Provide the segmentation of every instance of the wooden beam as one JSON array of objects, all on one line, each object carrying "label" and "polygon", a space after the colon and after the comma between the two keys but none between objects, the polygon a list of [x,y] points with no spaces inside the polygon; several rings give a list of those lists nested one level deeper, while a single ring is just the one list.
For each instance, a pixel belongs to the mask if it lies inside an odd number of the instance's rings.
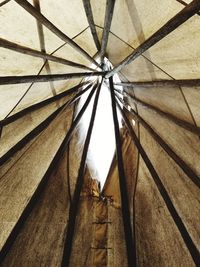
[{"label": "wooden beam", "polygon": [[91,62],[97,66],[98,67],[100,67],[100,65],[84,50],[75,42],[60,30],[43,15],[33,6],[26,0],[14,0],[21,6],[34,17],[41,23],[46,26],[46,27],[56,35],[65,42],[66,42],[77,51],[80,53]]},{"label": "wooden beam", "polygon": [[100,76],[104,76],[106,72],[84,72],[80,73],[73,73],[61,74],[43,75],[36,75],[18,76],[8,76],[0,77],[0,85],[13,84],[17,84],[35,82],[33,83],[40,82],[45,82],[62,80],[66,80],[75,78],[86,77]]},{"label": "wooden beam", "polygon": [[113,14],[115,2],[115,0],[107,0],[106,3],[106,8],[104,24],[102,39],[100,55],[101,59],[101,63],[105,55],[108,41],[109,33],[111,25]]},{"label": "wooden beam", "polygon": [[[179,0],[175,0],[185,6],[189,5],[184,1],[180,0]],[[200,12],[196,12],[197,15],[200,15]]]},{"label": "wooden beam", "polygon": [[161,116],[166,118],[174,123],[188,131],[189,131],[195,134],[200,135],[200,127],[194,125],[184,120],[180,119],[176,117],[170,113],[163,111],[160,109],[143,101],[138,99],[130,94],[126,91],[123,94],[120,91],[117,90],[115,90],[123,95],[127,96],[132,99],[135,103],[140,105],[153,111],[157,113]]},{"label": "wooden beam", "polygon": [[60,160],[63,156],[63,154],[66,150],[72,135],[89,104],[95,91],[96,87],[94,88],[93,88],[80,111],[77,115],[75,119],[72,123],[70,128],[61,144],[52,161],[47,171],[38,186],[23,212],[18,220],[0,252],[0,265],[4,260],[7,254],[10,250],[15,240],[20,233],[21,230],[28,217],[43,191],[44,190],[50,176],[55,169]]},{"label": "wooden beam", "polygon": [[[45,39],[44,34],[43,25],[37,20],[36,19],[37,27],[38,34],[40,45],[40,49],[41,51],[46,53],[45,43]],[[41,14],[40,0],[33,0],[32,3],[33,1],[33,5]]]},{"label": "wooden beam", "polygon": [[111,77],[114,74],[118,72],[125,66],[134,60],[151,47],[157,43],[173,31],[190,18],[197,12],[200,10],[200,1],[198,0],[194,0],[189,4],[181,11],[171,19],[163,26],[156,32],[150,37],[140,45],[128,56],[107,74],[106,77],[107,78]]},{"label": "wooden beam", "polygon": [[83,3],[85,11],[87,17],[88,23],[90,27],[91,32],[93,37],[94,42],[98,51],[99,51],[101,47],[100,44],[97,33],[94,21],[93,12],[92,14],[92,9],[91,5],[90,0],[83,0]]},{"label": "wooden beam", "polygon": [[73,241],[75,229],[76,219],[78,211],[80,196],[82,188],[84,182],[84,178],[86,162],[87,154],[89,146],[93,128],[97,107],[99,96],[101,86],[102,82],[98,87],[95,97],[94,101],[93,108],[89,125],[85,141],[79,169],[75,188],[69,212],[69,218],[68,222],[64,248],[62,262],[61,266],[64,267],[68,267],[70,263],[70,259],[71,255]]},{"label": "wooden beam", "polygon": [[47,105],[65,97],[69,95],[77,92],[82,87],[89,84],[89,82],[83,82],[61,93],[44,100],[38,103],[32,105],[8,117],[7,117],[1,121],[0,120],[0,125],[4,126],[9,124],[26,115],[29,113],[34,111]]},{"label": "wooden beam", "polygon": [[200,79],[184,79],[180,80],[158,80],[154,81],[136,82],[127,82],[117,83],[114,85],[123,86],[134,88],[140,88],[165,87],[177,87],[181,86],[188,87],[196,87],[200,86]]},{"label": "wooden beam", "polygon": [[12,50],[16,52],[17,52],[35,57],[41,58],[45,60],[48,60],[56,62],[62,64],[70,66],[87,70],[93,71],[95,70],[91,68],[81,64],[67,60],[62,58],[47,54],[47,53],[39,51],[23,46],[19,45],[19,44],[8,41],[2,38],[0,38],[0,47],[1,47]]},{"label": "wooden beam", "polygon": [[161,179],[155,169],[147,154],[144,149],[135,133],[132,128],[131,124],[128,119],[125,112],[122,109],[118,103],[118,108],[119,108],[126,125],[133,142],[136,146],[146,165],[160,194],[165,203],[166,206],[169,212],[185,243],[196,266],[200,266],[200,254],[197,247],[196,246],[187,230],[172,201]]},{"label": "wooden beam", "polygon": [[200,178],[189,166],[185,161],[181,159],[165,141],[160,137],[146,121],[138,114],[137,114],[131,107],[129,111],[128,104],[118,97],[118,98],[123,105],[126,110],[132,115],[134,119],[141,123],[143,126],[150,134],[155,140],[165,151],[175,162],[183,171],[191,180],[199,189],[200,187]]},{"label": "wooden beam", "polygon": [[122,209],[122,213],[124,230],[126,245],[127,252],[128,266],[131,267],[136,266],[136,250],[135,245],[133,241],[133,234],[131,225],[129,200],[128,199],[128,194],[125,174],[124,167],[122,152],[122,142],[121,140],[119,126],[117,114],[116,103],[114,91],[113,80],[110,76],[109,81],[112,107],[113,117],[114,128],[115,132],[116,150],[117,159],[118,167],[119,182],[120,188],[121,201]]},{"label": "wooden beam", "polygon": [[0,7],[1,7],[11,1],[12,0],[4,0],[4,1],[0,3]]},{"label": "wooden beam", "polygon": [[71,99],[69,100],[56,110],[43,121],[37,126],[32,130],[18,142],[12,147],[2,156],[0,158],[0,166],[2,165],[8,160],[12,157],[21,149],[30,141],[35,137],[40,134],[43,130],[47,128],[48,126],[61,112],[79,99],[81,95],[85,93],[88,89],[92,88],[91,84],[77,94]]}]

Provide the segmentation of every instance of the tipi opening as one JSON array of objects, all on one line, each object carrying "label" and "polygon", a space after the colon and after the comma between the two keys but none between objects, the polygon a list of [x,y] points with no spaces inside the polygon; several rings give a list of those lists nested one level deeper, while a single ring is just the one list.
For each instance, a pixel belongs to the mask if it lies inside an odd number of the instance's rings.
[{"label": "tipi opening", "polygon": [[[96,115],[91,138],[87,156],[87,165],[89,169],[92,178],[97,180],[99,183],[99,188],[101,192],[103,188],[115,153],[115,136],[113,123],[111,102],[109,86],[109,80],[104,80],[102,84],[97,109]],[[79,130],[79,142],[83,144],[84,138],[85,139],[90,119],[92,111],[93,101],[91,101],[86,110],[84,114],[80,123]],[[79,111],[88,97],[89,91],[80,98],[79,103],[77,109]],[[113,68],[112,65],[106,57],[104,60],[104,69],[108,70]],[[118,110],[118,117],[120,129],[122,126],[122,116]],[[119,77],[116,73],[114,76],[114,82],[119,83],[121,82]],[[94,80],[94,78],[87,79],[87,81]],[[121,89],[118,85],[118,90],[122,90]],[[97,58],[97,62],[99,61]]]}]

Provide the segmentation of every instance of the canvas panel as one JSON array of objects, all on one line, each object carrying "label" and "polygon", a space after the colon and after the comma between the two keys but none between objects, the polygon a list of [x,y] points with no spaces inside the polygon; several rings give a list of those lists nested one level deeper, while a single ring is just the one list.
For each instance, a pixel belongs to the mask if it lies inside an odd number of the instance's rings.
[{"label": "canvas panel", "polygon": [[[172,1],[162,1],[162,5],[155,1],[149,6],[145,1],[116,1],[113,20],[111,27],[111,31],[134,49],[136,48],[155,32],[177,13],[185,7],[178,2]],[[165,72],[169,73],[168,80],[171,76],[177,79],[191,79],[198,78],[199,66],[196,60],[199,56],[200,51],[198,45],[199,41],[197,32],[199,27],[199,16],[195,15],[177,29],[147,51],[144,54],[144,56],[158,66]],[[127,78],[133,81],[140,81],[160,79],[164,78],[156,74],[154,68],[151,64],[148,67],[143,64],[137,67],[139,60],[137,59],[124,68],[122,72],[127,75]],[[128,52],[129,48],[127,47],[119,49],[119,45],[112,41],[112,34],[110,34],[107,50],[108,54],[113,53],[114,55],[110,57],[115,59],[114,66],[127,56],[132,52]],[[134,68],[137,68],[137,73],[133,72]],[[158,13],[157,20],[154,19],[158,11]],[[177,44],[179,44],[179,49],[177,49]],[[161,12],[163,16],[159,16]]]},{"label": "canvas panel", "polygon": [[176,209],[193,240],[198,249],[200,249],[199,245],[200,239],[199,240],[200,233],[198,227],[200,216],[199,217],[200,211],[199,202],[200,198],[199,193],[199,189],[190,179],[176,164],[156,142],[142,126],[141,129],[141,142],[152,163],[156,170],[168,193]]},{"label": "canvas panel", "polygon": [[[67,44],[65,46],[61,47],[64,43],[51,32],[49,36],[49,30],[43,27],[44,36],[38,36],[38,30],[36,20],[13,0],[1,7],[1,24],[7,26],[1,28],[1,37],[25,46],[38,50],[42,49],[39,39],[43,37],[45,48],[48,53],[52,53],[58,56],[83,64],[90,65],[90,63],[80,53],[76,51]],[[30,84],[10,85],[1,86],[0,94],[0,98],[2,102],[1,109],[1,117],[4,118],[25,93],[28,90],[27,94],[19,105],[15,110],[20,110],[28,106],[32,103],[36,103],[68,88],[76,84],[78,79],[74,81],[63,81],[48,83],[36,83],[29,89]],[[21,54],[7,49],[1,48],[1,58],[2,62],[0,71],[2,76],[13,75],[37,75],[43,65],[43,69],[40,74],[54,74],[76,72],[80,72],[84,70],[75,68],[53,62],[49,62],[49,69],[44,68],[42,59],[37,58],[30,56]],[[77,17],[77,23],[70,24],[63,20],[63,22],[60,15],[57,19],[62,21],[62,27],[67,26],[69,32],[71,32],[70,37],[72,38],[83,31],[81,35],[76,37],[75,41],[92,56],[97,52],[89,29],[83,32],[88,26],[87,20],[85,16],[85,12],[82,5],[82,1],[72,2],[69,7],[75,10],[79,9],[80,13]],[[55,16],[55,9],[62,14],[64,3],[56,3],[56,9],[53,2],[47,6],[44,1],[41,1],[41,9],[48,13],[49,18],[53,19],[53,13]],[[73,13],[71,9],[63,9],[68,13],[64,15],[71,21],[70,17]],[[20,19],[16,20],[15,27],[13,27],[13,20],[17,15]],[[26,27],[24,27],[24,21],[26,21]],[[58,47],[62,52],[57,51]],[[83,24],[83,20],[85,20],[84,26]]]},{"label": "canvas panel", "polygon": [[[1,195],[1,216],[2,220],[1,223],[6,222],[17,222],[21,214],[28,203],[30,198],[33,194],[49,166],[58,148],[66,134],[66,129],[69,128],[69,119],[71,115],[72,110],[69,109],[61,115],[56,119],[49,126],[37,140],[34,145],[35,146],[30,147],[18,161],[17,164],[13,165],[0,181]],[[6,235],[3,241],[2,239],[1,248],[5,242],[7,238]],[[37,165],[37,168],[33,167]]]},{"label": "canvas panel", "polygon": [[40,135],[40,134],[34,138],[30,141],[20,150],[16,152],[14,156],[4,163],[0,168],[0,180],[9,170],[10,169],[11,169],[13,165],[17,163],[17,162],[32,145],[34,145],[35,142]]},{"label": "canvas panel", "polygon": [[23,84],[19,85],[6,85],[0,86],[0,120],[3,120],[10,112],[16,104],[26,92],[28,87],[30,84]]},{"label": "canvas panel", "polygon": [[[161,70],[156,66],[154,65],[148,60],[142,56],[140,56],[135,60],[131,63],[123,68],[120,72],[130,81],[144,81],[164,79],[169,79],[168,75]],[[134,51],[132,47],[125,43],[114,35],[110,33],[109,38],[109,40],[107,48],[108,57],[111,62],[114,66],[118,65],[123,59]]]},{"label": "canvas panel", "polygon": [[[2,266],[24,266],[28,265],[33,266],[37,265],[46,266],[60,266],[63,254],[67,224],[69,219],[68,215],[72,194],[73,196],[73,186],[76,182],[77,177],[73,180],[74,177],[68,176],[68,172],[67,169],[73,170],[77,173],[80,162],[80,158],[72,162],[71,159],[70,154],[81,153],[81,152],[77,142],[74,146],[66,147],[62,157],[49,177],[44,189],[38,198],[34,207],[11,248],[4,261]],[[85,182],[82,191],[81,203],[80,208],[81,212],[77,224],[85,228],[88,223],[88,219],[93,217],[88,216],[87,211],[91,216],[91,211],[90,207],[92,204],[90,196],[93,187],[93,180],[91,179],[88,171],[87,170],[84,178]],[[87,256],[86,249],[86,243],[90,246],[90,242],[88,242],[88,237],[92,238],[89,231],[82,231],[82,235],[78,234],[78,246],[75,245],[75,250],[78,249],[77,253],[78,257],[73,257],[76,263],[80,263],[80,258],[85,260]],[[82,249],[80,254],[80,247],[83,240]],[[76,140],[76,135],[74,135],[72,140]],[[80,236],[85,237],[84,239],[80,238]],[[76,241],[76,233],[75,235],[75,243]]]},{"label": "canvas panel", "polygon": [[135,48],[150,36],[156,31],[177,13],[184,7],[177,2],[172,0],[168,1],[166,0],[162,1],[162,5],[159,0],[152,1],[150,5],[148,0],[139,1],[141,0],[116,0],[112,23],[111,27],[111,31],[122,39],[127,42]]},{"label": "canvas panel", "polygon": [[[132,205],[135,183],[137,172],[137,150],[130,137],[126,129],[123,128],[121,132],[122,134],[122,147],[123,159],[124,167],[126,178],[126,184],[128,192],[128,196],[130,205],[131,208],[133,206]],[[103,193],[104,195],[112,198],[113,204],[113,205],[117,207],[121,207],[121,200],[119,184],[118,169],[116,158],[116,155],[113,159],[113,161],[108,175],[107,180],[104,186]],[[137,126],[135,126],[135,130],[137,133]]]},{"label": "canvas panel", "polygon": [[181,159],[185,161],[194,172],[198,175],[200,174],[199,157],[200,153],[199,138],[198,136],[186,130],[172,122],[160,116],[155,113],[149,112],[149,110],[143,108],[139,108],[139,113],[141,116],[146,122],[150,124],[150,125],[173,150],[178,154]]},{"label": "canvas panel", "polygon": [[121,209],[117,208],[113,205],[111,204],[108,208],[108,218],[111,222],[108,227],[108,247],[112,249],[108,249],[108,264],[107,266],[119,267],[121,266],[128,267],[127,258],[126,247],[124,233],[122,215],[122,213]]},{"label": "canvas panel", "polygon": [[[43,15],[47,17],[50,21],[65,33],[71,38],[75,35],[79,33],[83,29],[88,26],[88,24],[84,9],[83,4],[81,0],[66,1],[64,0],[56,1],[56,2],[52,0],[44,1],[46,0],[40,0],[41,11]],[[76,14],[75,16],[73,15]]]},{"label": "canvas panel", "polygon": [[[1,86],[2,91],[0,91],[2,102],[5,106],[1,107],[2,112],[3,112],[2,117],[8,114],[8,113],[25,93],[26,94],[21,101],[17,106],[12,114],[40,101],[48,98],[56,94],[64,91],[74,86],[80,82],[82,78],[78,78],[74,79],[60,81],[57,81],[41,83],[33,83],[30,88],[29,85],[24,84],[16,85],[11,85]],[[49,62],[47,70],[47,65],[43,66],[41,73],[42,75],[55,74],[60,74],[76,72],[85,72],[85,70],[80,69],[53,62]],[[82,56],[71,48],[68,44],[56,51],[56,56],[59,56],[67,58],[67,55],[72,55],[72,59],[76,62],[88,65],[88,61]],[[77,39],[82,45],[85,37],[87,40],[92,39],[89,29],[81,34]],[[90,50],[92,55],[96,54],[96,49],[93,45],[89,45],[88,49]],[[14,94],[18,94],[11,97],[7,97],[9,93]],[[23,55],[29,61],[33,59],[30,57]],[[5,111],[4,112],[3,107],[5,107]]]},{"label": "canvas panel", "polygon": [[43,190],[34,206],[33,210],[26,221],[5,259],[2,266],[53,266],[59,266],[61,263],[64,243],[64,239],[63,237],[67,223],[69,204],[70,206],[68,191],[68,183],[66,174],[67,158],[67,154],[66,152],[60,161],[58,166],[56,166],[54,171],[50,176],[44,190]]},{"label": "canvas panel", "polygon": [[195,79],[199,78],[199,64],[197,60],[200,54],[199,43],[200,41],[198,31],[200,24],[199,15],[195,15],[187,21],[153,47],[149,49],[149,53],[151,57],[151,60],[173,77],[176,79]]},{"label": "canvas panel", "polygon": [[[140,160],[138,179],[135,204],[136,235],[137,261],[138,266],[179,266],[184,262],[184,266],[195,266],[189,253],[170,215],[146,167],[141,159]],[[143,133],[141,133],[141,138],[143,141]],[[146,141],[144,139],[143,145]],[[171,255],[177,255],[174,257]]]},{"label": "canvas panel", "polygon": [[[192,124],[194,123],[190,113],[188,109],[187,103],[185,103],[184,95],[183,95],[181,90],[177,87],[163,87],[137,88],[137,87],[133,89],[131,88],[127,88],[126,91],[131,95],[135,96],[138,100],[142,100],[143,102],[151,105],[165,112],[173,115],[178,118],[189,122]],[[128,99],[132,102],[134,100]],[[140,103],[138,105],[141,107]]]},{"label": "canvas panel", "polygon": [[69,99],[70,99],[67,95],[67,97],[43,107],[31,112],[26,115],[7,125],[3,127],[2,133],[0,141],[0,157],[2,156],[11,148],[18,142],[34,129],[48,117],[61,106]]},{"label": "canvas panel", "polygon": [[[91,192],[91,187],[83,188],[80,201],[79,204],[78,213],[76,221],[75,231],[73,241],[72,249],[72,253],[70,259],[70,265],[71,267],[80,265],[81,266],[95,266],[97,265],[93,265],[93,253],[94,241],[92,240],[96,237],[94,237],[94,215],[96,198],[93,198],[93,196],[87,193]],[[85,178],[90,173],[86,172],[86,174]],[[86,190],[85,194],[83,191]]]},{"label": "canvas panel", "polygon": [[200,98],[200,87],[191,88],[189,87],[182,87],[183,92],[190,108],[197,126],[200,126],[200,115],[199,117],[200,112],[199,108]]},{"label": "canvas panel", "polygon": [[90,0],[94,19],[95,24],[100,26],[103,27],[104,25],[105,14],[106,6],[106,0],[101,0],[97,1],[95,0]]}]

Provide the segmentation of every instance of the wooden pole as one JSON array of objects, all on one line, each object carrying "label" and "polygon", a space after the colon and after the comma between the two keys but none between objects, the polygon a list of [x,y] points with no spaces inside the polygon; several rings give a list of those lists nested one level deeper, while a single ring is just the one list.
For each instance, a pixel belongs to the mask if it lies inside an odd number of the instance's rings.
[{"label": "wooden pole", "polygon": [[31,112],[43,107],[58,100],[63,98],[74,93],[78,93],[76,92],[82,87],[89,84],[88,82],[83,82],[85,83],[81,83],[56,95],[42,101],[32,105],[6,118],[0,121],[0,125],[4,126],[9,124],[26,115]]},{"label": "wooden pole", "polygon": [[118,92],[123,95],[130,97],[135,103],[140,105],[153,111],[159,114],[159,115],[168,119],[186,130],[198,135],[200,135],[200,127],[194,125],[188,122],[178,118],[171,114],[161,110],[161,109],[158,108],[143,101],[138,99],[125,91],[126,92],[122,94],[121,92],[116,90]]},{"label": "wooden pole", "polygon": [[116,103],[114,91],[113,80],[110,76],[109,80],[112,108],[113,116],[113,120],[115,133],[116,147],[116,151],[118,167],[120,191],[121,198],[122,212],[124,230],[126,245],[127,252],[128,266],[131,267],[136,266],[136,252],[135,245],[133,241],[133,234],[131,224],[129,205],[127,186],[126,182],[126,178],[124,168],[122,152],[122,144],[120,135],[118,119],[117,114]]},{"label": "wooden pole", "polygon": [[118,108],[119,108],[128,130],[133,142],[136,146],[146,165],[161,196],[162,197],[169,212],[184,241],[196,266],[200,266],[200,253],[199,253],[198,249],[193,241],[176,209],[163,183],[150,160],[144,149],[132,128],[132,127],[127,117],[125,112],[122,109],[118,103]]},{"label": "wooden pole", "polygon": [[0,7],[1,7],[11,1],[12,0],[4,0],[4,1],[0,3]]},{"label": "wooden pole", "polygon": [[97,107],[99,96],[101,85],[102,84],[100,84],[97,90],[94,102],[93,107],[92,113],[88,130],[85,141],[79,169],[75,188],[72,201],[70,206],[69,215],[69,219],[67,227],[67,231],[65,239],[65,243],[64,248],[62,262],[61,266],[64,267],[68,267],[70,263],[70,260],[75,229],[76,220],[80,198],[80,196],[84,180],[85,169],[87,154],[89,146],[93,128]]},{"label": "wooden pole", "polygon": [[36,136],[41,133],[44,129],[46,129],[51,122],[65,109],[78,100],[82,94],[86,92],[87,90],[91,88],[91,85],[90,85],[81,91],[77,94],[71,99],[69,100],[60,107],[50,115],[43,121],[25,136],[18,142],[12,147],[1,157],[0,158],[0,166],[2,165],[8,160],[12,157],[30,141]]},{"label": "wooden pole", "polygon": [[68,44],[74,48],[74,49],[80,53],[91,62],[97,66],[98,67],[100,67],[100,65],[84,50],[77,44],[65,34],[60,30],[43,15],[34,7],[26,0],[14,0],[21,6],[34,17],[41,23],[44,25],[51,31],[55,34],[61,39],[65,42],[70,43]]},{"label": "wooden pole", "polygon": [[91,32],[93,37],[94,42],[98,51],[99,51],[101,46],[100,45],[100,44],[97,33],[95,25],[93,16],[92,9],[91,5],[90,0],[83,0],[83,3],[85,11],[87,17],[88,23],[90,27]]},{"label": "wooden pole", "polygon": [[43,75],[36,75],[18,76],[8,76],[0,77],[0,85],[13,84],[17,84],[34,82],[45,82],[62,80],[66,80],[75,78],[86,77],[100,76],[104,76],[106,72],[84,72],[80,73],[73,73],[61,74]]},{"label": "wooden pole", "polygon": [[199,189],[200,187],[200,177],[189,167],[187,163],[178,156],[164,140],[160,137],[146,121],[138,114],[131,108],[129,110],[127,105],[119,98],[118,98],[123,105],[126,109],[134,118],[135,119],[142,124],[144,128],[148,131],[155,140],[165,151],[175,162],[183,171],[191,180]]},{"label": "wooden pole", "polygon": [[194,0],[189,4],[181,11],[171,19],[163,26],[156,32],[139,46],[128,56],[106,75],[106,79],[110,77],[114,74],[118,72],[125,66],[134,60],[151,47],[157,43],[170,33],[173,31],[190,18],[197,12],[200,10],[200,1],[198,0]]},{"label": "wooden pole", "polygon": [[17,52],[28,55],[44,59],[44,60],[48,60],[52,61],[66,65],[87,70],[93,71],[95,70],[91,68],[84,65],[67,60],[62,58],[47,54],[44,52],[39,51],[23,46],[20,45],[6,40],[2,38],[0,38],[0,47],[1,47],[12,50],[16,52]]},{"label": "wooden pole", "polygon": [[55,169],[60,160],[63,156],[63,154],[66,150],[69,142],[73,133],[77,126],[87,107],[90,102],[92,97],[94,94],[96,87],[90,92],[90,93],[85,102],[82,108],[72,123],[70,128],[61,144],[48,169],[38,186],[26,207],[14,227],[6,242],[2,248],[0,252],[0,264],[3,262],[7,254],[10,250],[15,240],[19,234],[23,226],[40,196],[43,191],[48,180],[51,174]]},{"label": "wooden pole", "polygon": [[117,83],[114,85],[130,87],[133,88],[144,88],[161,87],[175,87],[179,86],[190,87],[196,87],[200,86],[200,79],[186,79],[182,80],[159,80],[155,81],[137,82],[127,82]]},{"label": "wooden pole", "polygon": [[[175,0],[185,6],[189,5],[184,1],[180,0],[179,0]],[[197,15],[200,15],[200,12],[196,12]]]},{"label": "wooden pole", "polygon": [[111,25],[113,14],[115,2],[115,0],[107,0],[106,3],[106,10],[104,24],[102,40],[101,47],[100,55],[101,57],[101,63],[105,55],[106,51],[106,49],[108,41],[109,33]]}]

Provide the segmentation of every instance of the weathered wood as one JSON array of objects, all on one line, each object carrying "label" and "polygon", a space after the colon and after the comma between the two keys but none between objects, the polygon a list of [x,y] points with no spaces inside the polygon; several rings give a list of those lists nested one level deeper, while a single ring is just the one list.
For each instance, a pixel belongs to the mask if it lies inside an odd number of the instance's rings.
[{"label": "weathered wood", "polygon": [[99,96],[100,91],[102,82],[101,83],[97,89],[96,95],[94,101],[93,108],[89,125],[84,145],[78,175],[75,188],[74,193],[70,207],[69,214],[69,219],[67,229],[63,254],[62,262],[61,266],[63,267],[67,267],[69,266],[72,249],[73,240],[74,236],[76,220],[81,192],[84,180],[85,167],[86,163],[87,154],[89,146],[93,128],[97,107]]},{"label": "weathered wood", "polygon": [[198,0],[194,0],[189,4],[181,11],[171,19],[163,26],[156,32],[150,37],[140,45],[128,56],[107,74],[106,77],[107,78],[111,77],[114,74],[118,72],[125,66],[134,60],[151,47],[157,43],[173,31],[190,18],[197,12],[200,10],[200,1]]},{"label": "weathered wood", "polygon": [[106,10],[104,24],[102,39],[100,55],[101,57],[101,61],[102,61],[105,55],[106,51],[106,49],[108,41],[109,33],[111,25],[113,14],[115,2],[115,0],[107,0],[106,5]]},{"label": "weathered wood", "polygon": [[88,23],[90,27],[91,32],[93,37],[94,42],[98,51],[99,51],[101,47],[100,44],[97,33],[94,21],[93,12],[92,14],[92,9],[91,5],[90,0],[83,0],[83,3],[85,11],[87,17]]},{"label": "weathered wood", "polygon": [[136,146],[146,165],[161,196],[163,199],[169,212],[175,223],[175,224],[179,231],[185,243],[196,266],[200,266],[200,254],[197,247],[196,246],[186,228],[173,203],[161,179],[155,169],[144,149],[135,133],[132,128],[131,124],[125,113],[122,109],[118,103],[118,108],[119,108],[126,125],[133,142]]},{"label": "weathered wood", "polygon": [[44,25],[51,31],[55,34],[61,39],[65,42],[66,42],[90,61],[98,67],[100,67],[100,65],[84,50],[75,42],[60,30],[43,15],[34,7],[26,0],[14,0],[21,6],[34,17]]},{"label": "weathered wood", "polygon": [[6,118],[1,121],[0,120],[0,125],[4,126],[9,124],[26,115],[31,112],[43,107],[58,100],[63,98],[71,94],[75,93],[82,87],[88,84],[90,82],[83,82],[61,93],[49,98],[42,101],[38,103],[32,105]]},{"label": "weathered wood", "polygon": [[0,77],[0,85],[13,84],[17,84],[34,82],[45,82],[62,80],[66,80],[75,78],[86,77],[100,76],[104,76],[106,72],[84,72],[80,73],[73,73],[61,74],[43,75],[36,75],[18,76],[8,76]]},{"label": "weathered wood", "polygon": [[[148,131],[155,140],[165,151],[174,161],[183,171],[191,180],[199,189],[200,187],[200,177],[189,167],[187,163],[178,156],[173,150],[153,129],[146,121],[129,106],[129,108],[128,109],[128,104],[123,101],[118,96],[118,98],[123,105],[126,109],[134,118],[136,120],[142,124],[144,128]],[[130,111],[129,109],[130,107]]]},{"label": "weathered wood", "polygon": [[[188,122],[178,118],[171,114],[161,110],[158,108],[143,101],[138,99],[125,91],[125,92],[123,95],[130,97],[135,103],[140,105],[151,110],[168,119],[186,130],[198,135],[200,135],[200,127],[194,125]],[[116,90],[117,92],[121,93],[120,91]]]},{"label": "weathered wood", "polygon": [[[36,19],[37,27],[38,34],[40,45],[40,49],[41,51],[46,53],[45,43],[45,39],[44,34],[43,25],[37,20]],[[41,11],[40,0],[33,0],[33,5],[41,14]]]},{"label": "weathered wood", "polygon": [[0,47],[1,47],[12,50],[16,52],[17,52],[28,55],[44,59],[44,60],[48,60],[52,61],[66,65],[70,66],[87,70],[93,71],[95,70],[91,68],[81,64],[67,60],[62,58],[47,54],[47,53],[39,51],[23,46],[20,45],[6,40],[2,38],[0,38]]},{"label": "weathered wood", "polygon": [[4,1],[0,3],[0,7],[6,4],[12,0],[4,0]]},{"label": "weathered wood", "polygon": [[112,76],[109,80],[112,107],[113,117],[114,128],[115,132],[116,150],[118,169],[119,177],[120,193],[121,197],[122,213],[124,230],[126,245],[127,253],[128,265],[129,267],[136,266],[136,252],[135,245],[133,239],[133,234],[131,224],[129,205],[128,194],[126,182],[126,179],[122,154],[122,144],[120,134],[118,119],[117,114],[116,103],[114,91],[113,81]]},{"label": "weathered wood", "polygon": [[200,86],[200,79],[186,79],[182,80],[158,80],[154,81],[136,82],[127,82],[117,83],[114,85],[123,86],[134,88],[140,88],[165,87],[175,87],[179,86],[190,87],[196,87]]},{"label": "weathered wood", "polygon": [[26,135],[18,142],[12,147],[1,157],[0,158],[0,166],[2,165],[8,160],[12,157],[21,149],[30,141],[35,137],[40,134],[43,130],[47,128],[48,126],[60,113],[61,112],[79,99],[81,95],[91,88],[91,85],[88,85],[85,89],[76,94],[73,98],[69,100],[56,110],[43,121],[31,131]]},{"label": "weathered wood", "polygon": [[[184,1],[180,0],[179,0],[175,0],[185,6],[189,5]],[[197,15],[200,15],[200,12],[196,12]]]},{"label": "weathered wood", "polygon": [[93,96],[96,88],[97,87],[93,88],[80,111],[77,115],[65,137],[61,144],[52,161],[49,167],[34,193],[25,209],[24,210],[15,226],[14,227],[7,240],[0,252],[0,264],[3,262],[7,254],[11,248],[16,238],[19,234],[25,222],[32,210],[35,205],[35,204],[43,191],[48,180],[51,174],[55,169],[55,167],[59,162],[65,151],[72,136],[72,135],[78,124]]}]

